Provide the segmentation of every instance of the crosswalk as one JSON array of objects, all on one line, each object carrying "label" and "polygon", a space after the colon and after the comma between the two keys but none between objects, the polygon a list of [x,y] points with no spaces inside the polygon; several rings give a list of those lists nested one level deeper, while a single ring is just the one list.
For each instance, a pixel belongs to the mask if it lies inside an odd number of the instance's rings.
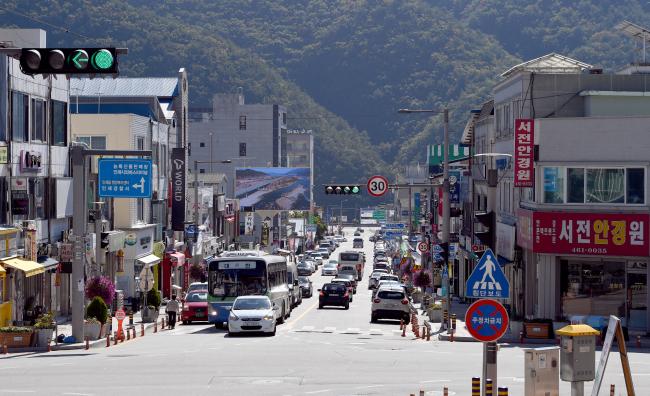
[{"label": "crosswalk", "polygon": [[290,330],[291,333],[310,333],[333,334],[355,335],[380,336],[401,336],[402,331],[398,329],[390,329],[368,328],[370,329],[352,328],[339,329],[336,327],[331,327],[317,328],[314,326],[303,326],[302,328]]}]

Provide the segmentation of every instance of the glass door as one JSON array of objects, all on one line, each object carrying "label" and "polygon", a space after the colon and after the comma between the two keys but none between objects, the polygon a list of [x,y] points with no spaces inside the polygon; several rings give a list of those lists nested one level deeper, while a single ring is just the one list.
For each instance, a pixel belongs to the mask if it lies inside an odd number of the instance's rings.
[{"label": "glass door", "polygon": [[633,262],[628,262],[627,285],[626,308],[626,317],[629,329],[647,330],[647,295],[648,291],[647,284],[647,262]]}]

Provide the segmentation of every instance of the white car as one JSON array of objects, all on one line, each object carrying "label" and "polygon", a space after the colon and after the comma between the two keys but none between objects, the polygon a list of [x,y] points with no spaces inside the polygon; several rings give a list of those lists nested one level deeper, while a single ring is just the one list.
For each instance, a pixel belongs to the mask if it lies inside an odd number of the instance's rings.
[{"label": "white car", "polygon": [[326,276],[334,276],[338,275],[338,265],[334,263],[329,262],[325,264],[324,264],[321,271],[321,275]]},{"label": "white car", "polygon": [[236,298],[231,308],[228,320],[228,334],[233,335],[239,333],[263,332],[272,335],[276,335],[276,328],[278,317],[279,307],[273,305],[267,296],[241,296]]}]

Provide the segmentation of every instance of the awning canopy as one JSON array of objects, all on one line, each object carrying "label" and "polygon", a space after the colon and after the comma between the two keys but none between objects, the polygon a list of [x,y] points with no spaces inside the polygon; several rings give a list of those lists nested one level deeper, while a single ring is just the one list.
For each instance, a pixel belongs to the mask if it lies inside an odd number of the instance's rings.
[{"label": "awning canopy", "polygon": [[160,262],[160,258],[152,254],[151,254],[135,259],[139,262],[149,267],[156,265]]},{"label": "awning canopy", "polygon": [[55,269],[55,268],[59,263],[59,261],[53,258],[49,257],[48,257],[43,260],[38,262],[38,264],[42,265],[46,271],[48,270]]},{"label": "awning canopy", "polygon": [[26,277],[28,277],[44,273],[46,269],[41,265],[36,262],[20,258],[11,258],[9,259],[4,259],[0,261],[2,263],[7,267],[22,271],[24,272]]},{"label": "awning canopy", "polygon": [[4,267],[0,266],[0,278],[1,278],[5,277],[6,273],[6,269],[5,271]]},{"label": "awning canopy", "polygon": [[185,262],[185,255],[182,253],[178,252],[174,252],[169,254],[171,260],[170,260],[173,266],[183,266]]}]

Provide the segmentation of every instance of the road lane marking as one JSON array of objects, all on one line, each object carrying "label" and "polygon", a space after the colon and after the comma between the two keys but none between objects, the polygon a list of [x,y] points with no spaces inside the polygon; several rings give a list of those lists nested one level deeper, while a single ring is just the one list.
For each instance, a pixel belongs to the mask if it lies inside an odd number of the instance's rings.
[{"label": "road lane marking", "polygon": [[305,392],[305,394],[317,394],[322,393],[329,392],[332,390],[330,389],[324,389],[326,390],[313,391]]},{"label": "road lane marking", "polygon": [[295,332],[310,332],[314,331],[315,327],[316,326],[304,326],[300,329],[299,330],[295,330]]},{"label": "road lane marking", "polygon": [[336,327],[326,327],[321,331],[324,333],[334,333],[332,332],[336,331]]},{"label": "road lane marking", "polygon": [[377,385],[372,385],[360,386],[353,388],[356,389],[365,389],[374,388],[383,387],[384,385],[379,384]]},{"label": "road lane marking", "polygon": [[64,393],[61,395],[67,395],[84,396],[93,396],[93,394],[85,393],[81,393],[67,392],[69,393]]},{"label": "road lane marking", "polygon": [[443,379],[439,379],[441,380],[433,380],[419,381],[420,384],[433,383],[444,383],[451,382],[451,380]]},{"label": "road lane marking", "polygon": [[0,393],[36,393],[36,391],[34,390],[8,390],[4,389],[6,390],[0,390]]}]

